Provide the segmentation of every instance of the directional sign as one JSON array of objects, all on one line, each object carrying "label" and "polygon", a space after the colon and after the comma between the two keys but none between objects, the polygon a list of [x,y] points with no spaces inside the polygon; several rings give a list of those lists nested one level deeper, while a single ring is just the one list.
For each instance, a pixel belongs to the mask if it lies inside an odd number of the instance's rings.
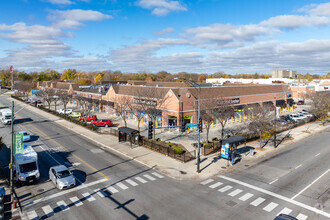
[{"label": "directional sign", "polygon": [[198,125],[198,123],[189,123],[185,126],[190,127],[197,127]]},{"label": "directional sign", "polygon": [[15,133],[14,138],[14,143],[15,151],[14,149],[15,154],[23,153],[24,149],[23,148],[23,133]]}]

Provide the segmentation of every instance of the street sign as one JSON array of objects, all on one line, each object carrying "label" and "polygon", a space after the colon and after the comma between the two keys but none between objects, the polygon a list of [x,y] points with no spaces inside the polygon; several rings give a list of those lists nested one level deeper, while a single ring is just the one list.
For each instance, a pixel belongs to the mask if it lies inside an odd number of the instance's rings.
[{"label": "street sign", "polygon": [[15,154],[23,153],[24,149],[23,148],[23,133],[15,133],[14,138],[14,143],[15,151],[14,149]]},{"label": "street sign", "polygon": [[198,125],[198,123],[189,123],[185,126],[190,127],[197,127]]}]

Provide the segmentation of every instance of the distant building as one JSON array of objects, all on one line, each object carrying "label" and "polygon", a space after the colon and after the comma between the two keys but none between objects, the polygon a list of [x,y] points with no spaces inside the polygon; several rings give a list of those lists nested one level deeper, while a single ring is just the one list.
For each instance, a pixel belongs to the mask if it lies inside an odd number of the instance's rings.
[{"label": "distant building", "polygon": [[273,70],[272,73],[272,78],[296,78],[297,74],[297,71],[287,70]]}]

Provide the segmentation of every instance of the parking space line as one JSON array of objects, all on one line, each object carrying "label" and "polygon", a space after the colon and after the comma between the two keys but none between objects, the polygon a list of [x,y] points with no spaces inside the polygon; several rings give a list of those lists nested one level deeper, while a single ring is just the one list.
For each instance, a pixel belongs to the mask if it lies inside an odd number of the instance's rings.
[{"label": "parking space line", "polygon": [[268,184],[271,184],[275,183],[278,179],[279,178],[276,179],[273,181]]}]

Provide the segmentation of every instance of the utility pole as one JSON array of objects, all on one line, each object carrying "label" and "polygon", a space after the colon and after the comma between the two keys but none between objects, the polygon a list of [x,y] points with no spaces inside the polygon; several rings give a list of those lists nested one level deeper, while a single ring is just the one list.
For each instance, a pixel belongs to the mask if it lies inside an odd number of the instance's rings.
[{"label": "utility pole", "polygon": [[276,92],[275,94],[275,104],[274,102],[275,108],[275,113],[274,128],[274,148],[276,148],[276,117],[277,113],[276,100]]},{"label": "utility pole", "polygon": [[[201,151],[200,147],[201,143],[200,142],[200,129],[198,129],[198,146],[197,161],[197,172],[200,173],[200,149]],[[200,120],[200,98],[201,88],[199,84],[198,91],[198,120]]]},{"label": "utility pole", "polygon": [[14,146],[13,148],[14,144],[14,101],[12,101],[12,105],[11,106],[12,110],[11,121],[11,135],[12,141],[11,145],[10,158],[10,167],[9,165],[10,171],[10,182],[11,194],[13,194],[13,154]]}]

